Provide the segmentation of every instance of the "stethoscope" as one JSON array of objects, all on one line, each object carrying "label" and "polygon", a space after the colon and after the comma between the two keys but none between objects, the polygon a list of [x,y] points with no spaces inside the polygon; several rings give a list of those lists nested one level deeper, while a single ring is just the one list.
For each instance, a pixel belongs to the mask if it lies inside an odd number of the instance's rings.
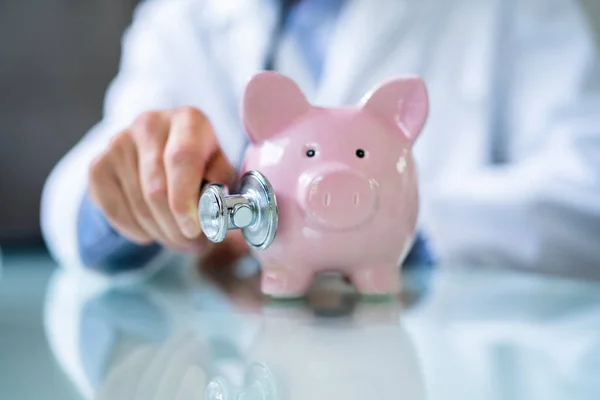
[{"label": "stethoscope", "polygon": [[211,241],[217,243],[224,240],[228,231],[236,229],[240,229],[249,245],[256,250],[264,250],[270,246],[276,235],[278,224],[278,209],[276,197],[272,186],[266,177],[258,171],[248,171],[241,177],[238,194],[229,194],[226,187],[220,184],[207,184],[201,194],[198,207],[199,218],[203,233]]}]

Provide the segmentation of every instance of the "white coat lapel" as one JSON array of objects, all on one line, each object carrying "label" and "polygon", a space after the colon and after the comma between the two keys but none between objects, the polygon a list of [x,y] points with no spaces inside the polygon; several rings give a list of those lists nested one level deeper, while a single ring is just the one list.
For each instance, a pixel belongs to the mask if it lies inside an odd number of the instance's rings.
[{"label": "white coat lapel", "polygon": [[368,72],[375,70],[374,66],[381,62],[397,45],[397,41],[392,39],[400,34],[404,28],[407,12],[407,2],[403,0],[348,0],[339,19],[331,40],[325,62],[323,78],[317,99],[318,103],[324,105],[340,105],[348,102],[350,97],[357,88],[355,87]]}]

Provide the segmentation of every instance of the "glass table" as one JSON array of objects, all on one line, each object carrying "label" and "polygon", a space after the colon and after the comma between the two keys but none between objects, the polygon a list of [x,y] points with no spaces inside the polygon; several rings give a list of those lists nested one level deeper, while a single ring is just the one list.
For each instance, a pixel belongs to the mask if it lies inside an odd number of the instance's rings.
[{"label": "glass table", "polygon": [[113,285],[87,276],[76,276],[56,267],[44,252],[5,254],[0,288],[0,399],[357,399],[377,398],[386,399],[576,400],[600,398],[600,283],[517,271],[446,266],[430,270],[414,270],[404,273],[404,292],[396,299],[365,299],[358,297],[344,280],[334,275],[320,277],[304,300],[274,301],[260,296],[255,264],[249,259],[233,265],[194,267],[187,265],[171,266],[145,282]]}]

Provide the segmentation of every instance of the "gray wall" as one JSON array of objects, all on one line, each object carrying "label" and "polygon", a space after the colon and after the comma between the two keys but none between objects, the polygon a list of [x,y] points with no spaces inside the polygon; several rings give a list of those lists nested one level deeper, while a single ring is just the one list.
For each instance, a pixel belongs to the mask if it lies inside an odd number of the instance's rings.
[{"label": "gray wall", "polygon": [[[117,69],[122,31],[129,24],[135,0],[0,0],[0,243],[18,240],[39,240],[39,201],[43,182],[54,164],[101,116],[101,108],[104,90]],[[600,0],[582,0],[596,21],[600,21]]]},{"label": "gray wall", "polygon": [[596,30],[599,46],[600,48],[600,0],[580,0],[587,12]]},{"label": "gray wall", "polygon": [[0,0],[0,243],[10,240],[36,240],[39,236],[39,201],[43,182],[54,164],[100,116],[104,90],[116,71],[119,58],[120,38],[123,30],[130,22],[134,0]]}]

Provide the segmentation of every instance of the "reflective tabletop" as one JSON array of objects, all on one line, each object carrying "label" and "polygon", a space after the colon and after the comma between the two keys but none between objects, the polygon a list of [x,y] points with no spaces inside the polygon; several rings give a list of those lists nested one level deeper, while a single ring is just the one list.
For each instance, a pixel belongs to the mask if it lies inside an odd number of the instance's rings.
[{"label": "reflective tabletop", "polygon": [[403,293],[397,298],[360,298],[342,278],[333,275],[319,277],[305,299],[281,302],[260,296],[255,261],[246,258],[234,264],[202,266],[174,265],[142,283],[112,284],[86,276],[77,276],[56,268],[44,254],[6,255],[0,289],[0,398],[13,399],[357,399],[504,399],[517,400],[600,399],[600,283],[510,270],[446,266],[430,270],[410,270],[403,274]]}]

